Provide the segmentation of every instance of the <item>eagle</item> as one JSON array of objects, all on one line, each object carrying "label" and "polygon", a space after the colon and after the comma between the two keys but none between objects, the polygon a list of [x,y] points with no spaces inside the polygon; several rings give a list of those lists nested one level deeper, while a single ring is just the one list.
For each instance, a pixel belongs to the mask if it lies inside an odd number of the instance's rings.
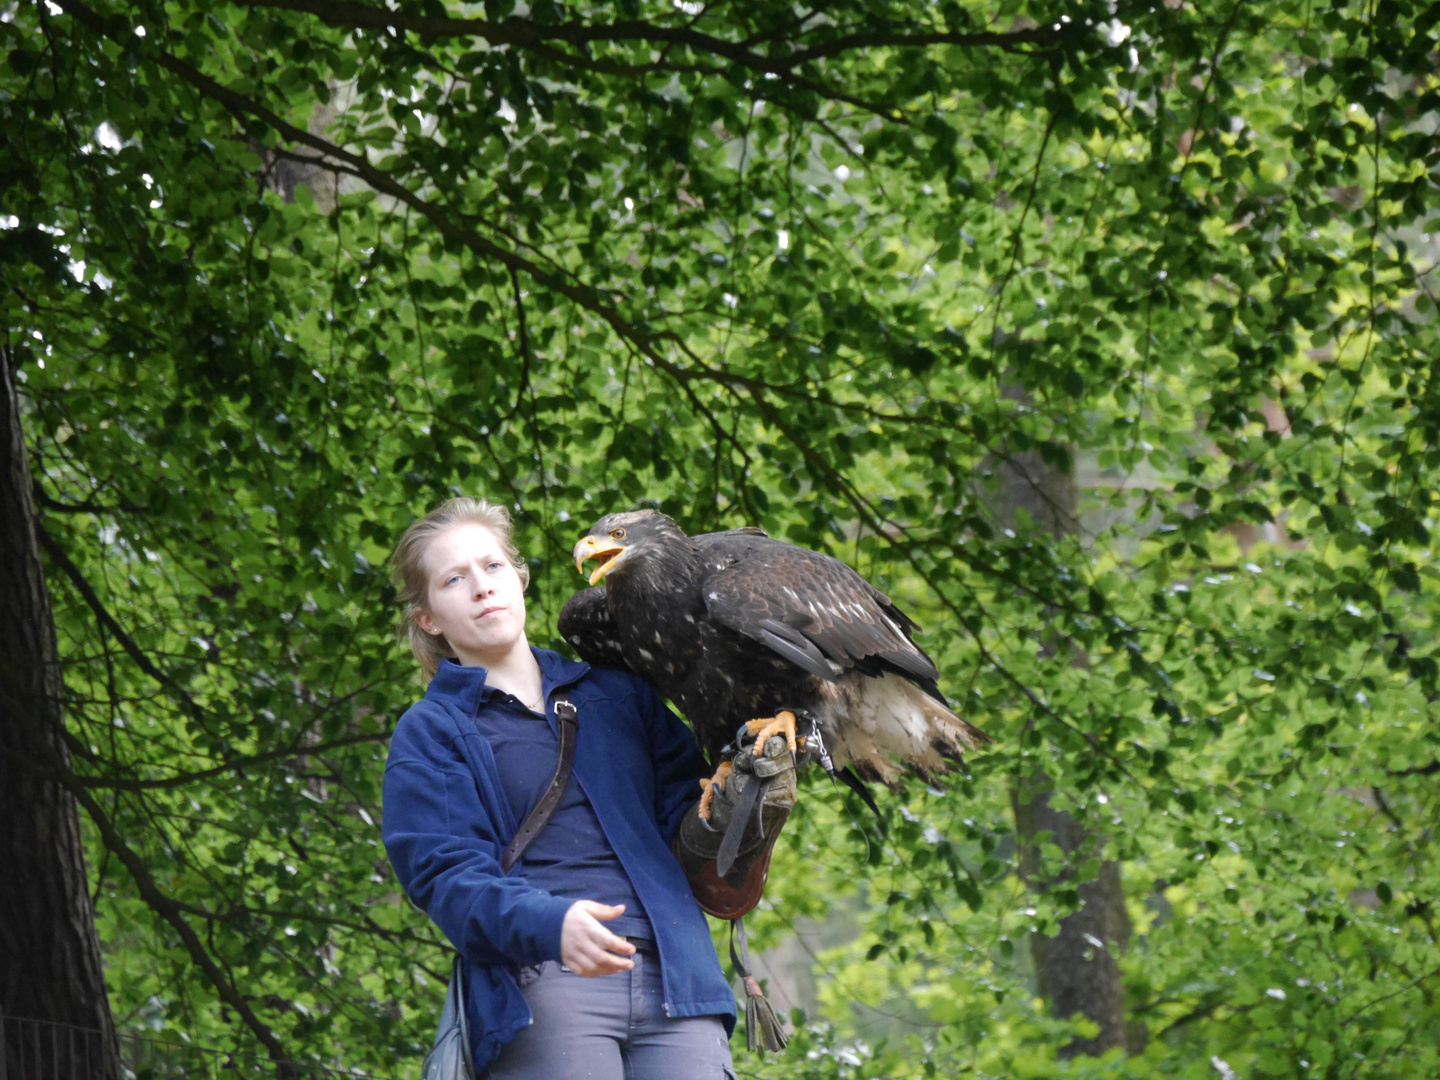
[{"label": "eagle", "polygon": [[873,804],[862,780],[897,788],[908,773],[931,780],[962,755],[994,740],[950,710],[938,686],[936,664],[912,639],[917,625],[887,597],[842,561],[747,528],[689,536],[668,515],[649,509],[604,516],[572,549],[577,569],[597,559],[589,584],[566,603],[559,617],[559,633],[588,663],[631,670],[645,679],[687,717],[715,775],[703,782],[702,816],[732,768],[725,751],[742,726],[754,737],[756,755],[772,734],[783,734],[792,754],[817,739],[822,763]]}]

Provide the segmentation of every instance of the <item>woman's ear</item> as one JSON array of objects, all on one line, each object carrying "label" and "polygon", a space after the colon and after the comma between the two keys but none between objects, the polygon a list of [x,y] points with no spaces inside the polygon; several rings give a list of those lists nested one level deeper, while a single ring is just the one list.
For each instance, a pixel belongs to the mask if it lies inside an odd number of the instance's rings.
[{"label": "woman's ear", "polygon": [[429,612],[422,609],[416,609],[412,615],[414,621],[423,631],[432,635],[439,635],[441,632],[439,628],[435,626],[434,622]]}]

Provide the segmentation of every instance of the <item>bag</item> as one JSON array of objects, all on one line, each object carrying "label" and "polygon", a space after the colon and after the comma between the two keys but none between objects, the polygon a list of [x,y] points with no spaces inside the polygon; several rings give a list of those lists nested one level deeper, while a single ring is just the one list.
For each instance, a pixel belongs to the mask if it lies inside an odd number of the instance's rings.
[{"label": "bag", "polygon": [[474,1080],[474,1072],[465,1006],[462,959],[457,955],[454,961],[453,972],[443,1007],[435,1041],[422,1066],[421,1080]]}]

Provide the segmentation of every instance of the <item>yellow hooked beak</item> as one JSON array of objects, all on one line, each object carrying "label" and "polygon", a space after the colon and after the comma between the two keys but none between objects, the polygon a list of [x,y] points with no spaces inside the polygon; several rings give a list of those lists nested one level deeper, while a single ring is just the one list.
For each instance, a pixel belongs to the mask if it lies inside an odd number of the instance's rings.
[{"label": "yellow hooked beak", "polygon": [[573,550],[574,561],[578,570],[583,573],[583,563],[592,558],[599,560],[600,564],[589,576],[589,585],[595,585],[616,565],[626,549],[624,545],[608,539],[598,539],[592,536],[586,536],[579,541]]}]

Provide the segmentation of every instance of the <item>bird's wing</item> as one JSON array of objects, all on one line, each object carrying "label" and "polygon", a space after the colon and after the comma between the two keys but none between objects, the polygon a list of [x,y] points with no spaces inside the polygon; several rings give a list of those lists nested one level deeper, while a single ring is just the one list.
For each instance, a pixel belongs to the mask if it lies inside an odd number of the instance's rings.
[{"label": "bird's wing", "polygon": [[768,538],[769,534],[764,529],[753,526],[747,526],[734,529],[721,531],[713,533],[699,534],[691,537],[692,542],[702,547],[707,546],[712,543],[722,543],[732,538],[744,536]]},{"label": "bird's wing", "polygon": [[916,625],[885,596],[844,563],[829,556],[775,540],[747,539],[737,545],[738,557],[706,577],[702,588],[707,610],[717,621],[763,644],[813,674],[831,681],[850,669],[877,676],[889,670],[912,679],[936,699],[943,701],[936,685],[937,669],[930,659],[909,637]]},{"label": "bird's wing", "polygon": [[610,613],[606,597],[605,584],[601,584],[577,592],[564,605],[558,619],[558,632],[576,651],[582,659],[593,665],[630,670],[621,648],[618,631]]}]

